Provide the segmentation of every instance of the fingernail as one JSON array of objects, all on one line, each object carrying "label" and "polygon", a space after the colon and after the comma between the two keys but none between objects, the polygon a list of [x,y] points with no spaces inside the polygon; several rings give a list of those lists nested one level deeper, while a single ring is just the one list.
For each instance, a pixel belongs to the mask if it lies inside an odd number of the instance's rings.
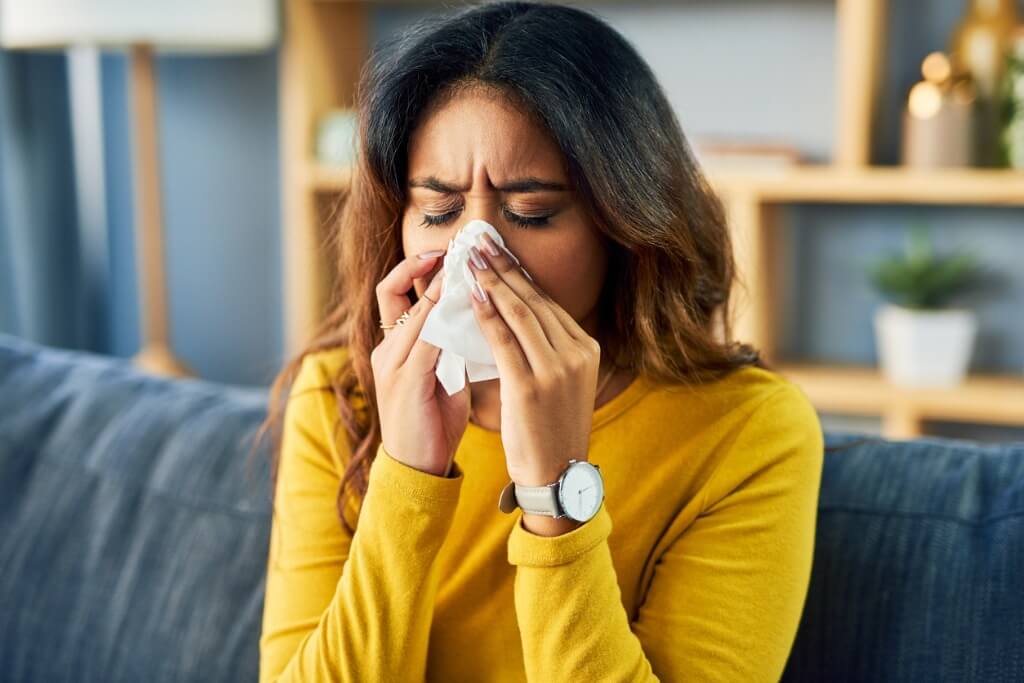
[{"label": "fingernail", "polygon": [[488,268],[486,261],[480,254],[475,246],[471,246],[469,251],[471,260],[476,267],[482,270]]},{"label": "fingernail", "polygon": [[446,253],[442,250],[433,250],[421,253],[417,255],[418,258],[424,260],[440,256]]},{"label": "fingernail", "polygon": [[492,256],[498,256],[501,254],[493,243],[489,235],[482,234],[478,236],[478,241],[481,242],[485,250]]},{"label": "fingernail", "polygon": [[478,282],[474,278],[472,287],[473,295],[479,301],[482,303],[486,303],[488,299],[486,292],[483,289]]}]

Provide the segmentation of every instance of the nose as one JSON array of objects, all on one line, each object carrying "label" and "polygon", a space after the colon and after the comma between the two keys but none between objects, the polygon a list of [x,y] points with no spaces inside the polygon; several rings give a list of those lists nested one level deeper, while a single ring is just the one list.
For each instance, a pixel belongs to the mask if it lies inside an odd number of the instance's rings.
[{"label": "nose", "polygon": [[459,229],[471,221],[477,219],[485,221],[495,228],[503,236],[501,226],[501,202],[500,193],[486,191],[477,193],[468,193],[465,197],[465,206],[455,227]]},{"label": "nose", "polygon": [[[495,228],[504,241],[506,236],[500,224],[500,200],[497,196],[490,193],[484,194],[471,194],[466,196],[466,202],[462,211],[456,219],[446,226],[435,226],[431,228],[431,234],[438,238],[438,243],[431,245],[436,249],[443,249],[447,253],[456,234],[468,223],[477,219],[485,221]],[[435,274],[443,268],[444,256],[438,258],[435,267],[423,278],[428,286]],[[442,237],[444,242],[440,243]]]}]

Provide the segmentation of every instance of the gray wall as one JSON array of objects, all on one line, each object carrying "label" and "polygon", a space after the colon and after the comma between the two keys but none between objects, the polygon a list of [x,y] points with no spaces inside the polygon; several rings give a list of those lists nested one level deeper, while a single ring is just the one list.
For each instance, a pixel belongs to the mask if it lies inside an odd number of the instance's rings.
[{"label": "gray wall", "polygon": [[[240,384],[267,384],[277,369],[284,344],[282,339],[277,97],[277,50],[258,55],[209,58],[175,56],[158,58],[160,146],[172,341],[177,353],[202,377]],[[113,332],[110,352],[121,357],[136,353],[139,345],[131,166],[125,56],[112,51],[103,57],[104,105],[108,203],[111,235]]]}]

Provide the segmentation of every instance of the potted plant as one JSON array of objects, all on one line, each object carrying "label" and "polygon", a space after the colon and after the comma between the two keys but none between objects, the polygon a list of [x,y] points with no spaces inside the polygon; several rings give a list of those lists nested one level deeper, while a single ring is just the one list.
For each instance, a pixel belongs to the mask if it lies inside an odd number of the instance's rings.
[{"label": "potted plant", "polygon": [[918,387],[952,387],[962,382],[969,366],[978,327],[976,314],[968,308],[950,306],[950,301],[979,283],[979,268],[973,253],[963,252],[940,256],[934,253],[926,231],[922,225],[911,227],[906,254],[890,256],[869,266],[869,276],[873,285],[887,301],[874,312],[874,328],[877,347],[884,376],[894,384]]}]

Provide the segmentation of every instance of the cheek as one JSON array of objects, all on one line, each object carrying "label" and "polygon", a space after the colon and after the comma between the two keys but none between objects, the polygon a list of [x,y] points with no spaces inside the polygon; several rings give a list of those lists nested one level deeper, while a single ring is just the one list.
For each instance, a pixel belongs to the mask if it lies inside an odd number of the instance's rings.
[{"label": "cheek", "polygon": [[419,253],[414,251],[416,246],[417,238],[415,227],[410,224],[411,218],[407,212],[404,212],[401,219],[401,240],[404,254],[408,256],[414,253]]},{"label": "cheek", "polygon": [[581,320],[591,311],[598,301],[601,284],[604,278],[604,263],[594,252],[551,249],[528,254],[520,257],[524,265],[541,289],[548,293],[557,303],[577,320]]},{"label": "cheek", "polygon": [[[439,239],[435,236],[444,232],[432,233],[427,229],[418,226],[415,215],[411,213],[404,213],[402,219],[402,234],[401,238],[404,255],[408,257],[438,248]],[[446,241],[443,246],[447,245]]]}]

